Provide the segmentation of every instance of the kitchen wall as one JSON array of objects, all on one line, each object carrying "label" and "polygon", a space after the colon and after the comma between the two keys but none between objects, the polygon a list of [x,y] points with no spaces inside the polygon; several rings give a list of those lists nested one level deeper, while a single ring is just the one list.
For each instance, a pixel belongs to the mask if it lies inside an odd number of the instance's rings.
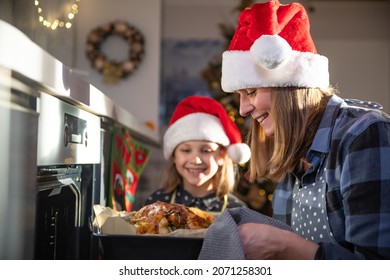
[{"label": "kitchen wall", "polygon": [[[160,73],[160,43],[161,39],[162,3],[160,0],[116,0],[112,1],[102,0],[81,0],[79,6],[78,23],[76,27],[75,43],[74,65],[88,80],[108,96],[115,102],[131,112],[134,116],[143,122],[148,122],[158,130],[158,126]],[[85,53],[87,36],[90,31],[95,28],[109,22],[113,22],[116,20],[123,20],[138,29],[143,36],[145,41],[144,46],[145,54],[144,58],[135,72],[126,78],[120,80],[115,84],[106,83],[102,74],[91,68],[91,63],[87,58]],[[113,36],[105,41],[101,46],[103,51],[109,60],[123,61],[127,56],[126,52],[129,49],[123,39]]]},{"label": "kitchen wall", "polygon": [[390,113],[390,33],[388,27],[390,23],[390,1],[362,1],[334,3],[322,1],[312,5],[314,10],[311,14],[313,35],[319,51],[328,57],[330,61],[330,76],[332,84],[338,86],[343,97],[358,98],[365,100],[373,100],[383,104],[385,112]]},{"label": "kitchen wall", "polygon": [[[43,26],[38,20],[39,16],[34,0],[0,0],[0,19],[12,24],[23,32],[37,44],[62,62],[68,66],[73,66],[74,50],[74,36],[75,28],[70,29],[60,28],[55,31],[53,31]],[[45,3],[45,1],[40,1],[43,9],[42,14],[45,19],[58,18],[64,19],[63,15],[57,13],[56,9],[60,8],[65,0],[51,0]],[[78,18],[76,17],[73,22],[76,24]]]}]

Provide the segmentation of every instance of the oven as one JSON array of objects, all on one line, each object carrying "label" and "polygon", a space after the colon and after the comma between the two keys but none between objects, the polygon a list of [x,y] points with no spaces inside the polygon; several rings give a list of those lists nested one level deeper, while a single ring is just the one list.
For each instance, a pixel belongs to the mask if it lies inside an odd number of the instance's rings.
[{"label": "oven", "polygon": [[101,146],[100,117],[84,110],[66,101],[45,93],[41,93],[40,112],[38,123],[37,183],[36,204],[36,225],[34,259],[90,259],[91,245],[91,232],[90,227],[93,208],[93,204],[100,204],[101,194],[100,185],[101,171]]}]

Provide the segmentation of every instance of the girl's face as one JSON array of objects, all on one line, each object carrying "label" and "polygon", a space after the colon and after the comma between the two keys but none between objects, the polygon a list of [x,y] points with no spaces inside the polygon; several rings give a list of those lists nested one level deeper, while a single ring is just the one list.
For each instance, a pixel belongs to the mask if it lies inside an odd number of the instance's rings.
[{"label": "girl's face", "polygon": [[215,175],[219,168],[224,162],[224,158],[220,146],[214,142],[204,141],[186,141],[177,146],[174,152],[173,159],[178,173],[182,176],[185,189],[190,190],[191,188],[203,186],[207,189],[212,187],[210,179]]},{"label": "girl's face", "polygon": [[251,117],[261,125],[264,131],[267,136],[272,136],[275,131],[275,126],[273,118],[271,114],[271,88],[249,88],[236,91],[240,96],[240,106],[239,111],[241,116],[251,115]]}]

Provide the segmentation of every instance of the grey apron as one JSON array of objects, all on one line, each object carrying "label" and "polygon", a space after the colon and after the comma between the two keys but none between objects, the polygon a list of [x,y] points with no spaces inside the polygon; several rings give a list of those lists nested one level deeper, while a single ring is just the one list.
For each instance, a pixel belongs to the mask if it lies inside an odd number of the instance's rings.
[{"label": "grey apron", "polygon": [[294,231],[306,239],[316,243],[323,242],[327,242],[338,243],[334,238],[329,225],[326,208],[326,183],[323,177],[321,175],[315,183],[300,187],[299,179],[296,180],[293,191],[292,213],[291,222],[291,226]]},{"label": "grey apron", "polygon": [[[291,221],[291,226],[296,233],[307,239],[316,243],[323,242],[330,242],[338,244],[333,235],[330,228],[326,208],[326,183],[323,176],[325,169],[321,164],[318,170],[319,172],[316,177],[317,179],[315,183],[301,186],[299,181],[296,177],[296,182],[293,189],[292,214]],[[351,106],[356,106],[366,108],[382,109],[383,107],[378,103],[370,101],[363,101],[352,99],[344,99],[347,104]]]}]

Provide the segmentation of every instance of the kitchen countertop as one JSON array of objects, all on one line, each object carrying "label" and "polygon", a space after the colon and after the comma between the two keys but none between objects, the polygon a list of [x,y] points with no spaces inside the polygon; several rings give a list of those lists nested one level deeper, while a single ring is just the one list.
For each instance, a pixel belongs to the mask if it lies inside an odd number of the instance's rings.
[{"label": "kitchen countertop", "polygon": [[154,144],[160,144],[160,138],[158,129],[151,129],[122,107],[115,103],[107,96],[94,86],[85,80],[77,73],[52,56],[36,44],[17,28],[4,21],[0,20],[0,66],[11,70],[28,83],[33,83],[40,86],[44,92],[53,95],[78,107],[99,116],[103,118],[108,118],[128,128],[139,138],[144,141]]}]

